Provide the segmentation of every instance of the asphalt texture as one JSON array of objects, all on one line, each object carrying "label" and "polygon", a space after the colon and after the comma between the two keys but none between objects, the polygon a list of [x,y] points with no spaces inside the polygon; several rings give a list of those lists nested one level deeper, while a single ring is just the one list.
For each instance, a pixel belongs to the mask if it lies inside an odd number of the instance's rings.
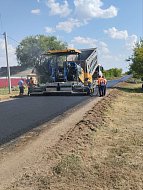
[{"label": "asphalt texture", "polygon": [[[34,96],[30,97],[25,97],[16,99],[11,101],[1,102],[0,103],[0,145],[6,143],[19,136],[44,123],[49,121],[57,116],[61,115],[62,114],[69,109],[81,103],[86,101],[91,98],[95,98],[95,96],[92,97],[88,96]],[[118,80],[109,81],[107,87],[111,87],[120,82],[127,80],[130,76],[126,76]]]}]

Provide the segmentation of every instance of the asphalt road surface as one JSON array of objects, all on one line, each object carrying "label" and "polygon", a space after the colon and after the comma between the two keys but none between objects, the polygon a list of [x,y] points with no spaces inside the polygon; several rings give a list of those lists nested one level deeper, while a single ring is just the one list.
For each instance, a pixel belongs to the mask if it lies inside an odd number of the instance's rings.
[{"label": "asphalt road surface", "polygon": [[[86,96],[34,96],[30,97],[19,98],[11,101],[1,102],[0,103],[0,144],[3,144],[15,138],[45,122],[49,121],[59,115],[63,113],[67,110],[87,100],[92,97]],[[108,87],[111,87],[120,82],[128,79],[131,76],[125,76],[118,80],[109,81],[108,83]]]}]

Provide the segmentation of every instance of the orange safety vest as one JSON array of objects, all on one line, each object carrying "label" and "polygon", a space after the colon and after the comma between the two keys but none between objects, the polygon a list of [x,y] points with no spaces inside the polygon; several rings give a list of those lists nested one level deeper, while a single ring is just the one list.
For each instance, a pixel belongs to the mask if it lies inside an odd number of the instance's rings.
[{"label": "orange safety vest", "polygon": [[98,77],[98,85],[101,86],[103,84],[105,84],[104,78],[100,77],[99,79]]},{"label": "orange safety vest", "polygon": [[28,88],[32,88],[34,84],[34,82],[31,78],[30,81],[28,83]]},{"label": "orange safety vest", "polygon": [[31,78],[30,80],[30,84],[32,84],[33,86],[34,82]]}]

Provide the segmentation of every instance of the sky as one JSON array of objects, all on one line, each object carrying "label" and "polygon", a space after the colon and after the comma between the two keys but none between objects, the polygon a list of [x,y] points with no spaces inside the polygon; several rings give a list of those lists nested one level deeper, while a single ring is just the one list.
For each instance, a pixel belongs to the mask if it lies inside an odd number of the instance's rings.
[{"label": "sky", "polygon": [[9,64],[10,66],[17,65],[15,50],[18,45],[25,37],[33,35],[41,34],[49,36],[56,36],[58,40],[68,43],[68,47],[73,47],[77,49],[92,48],[97,48],[98,52],[98,61],[106,70],[112,68],[121,68],[123,72],[127,71],[129,67],[129,63],[125,61],[125,60],[132,55],[134,46],[139,39],[143,37],[143,0],[0,0],[0,67],[6,66],[5,47],[3,33],[7,33],[8,48]]}]

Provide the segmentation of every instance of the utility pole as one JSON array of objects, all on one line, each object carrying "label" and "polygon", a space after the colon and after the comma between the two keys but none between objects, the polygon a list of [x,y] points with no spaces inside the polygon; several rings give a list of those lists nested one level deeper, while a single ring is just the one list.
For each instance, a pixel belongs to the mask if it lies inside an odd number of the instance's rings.
[{"label": "utility pole", "polygon": [[5,45],[6,56],[7,68],[8,84],[9,90],[9,94],[11,94],[11,84],[10,73],[10,69],[8,60],[8,56],[7,43],[7,35],[5,31],[3,34],[4,35]]}]

